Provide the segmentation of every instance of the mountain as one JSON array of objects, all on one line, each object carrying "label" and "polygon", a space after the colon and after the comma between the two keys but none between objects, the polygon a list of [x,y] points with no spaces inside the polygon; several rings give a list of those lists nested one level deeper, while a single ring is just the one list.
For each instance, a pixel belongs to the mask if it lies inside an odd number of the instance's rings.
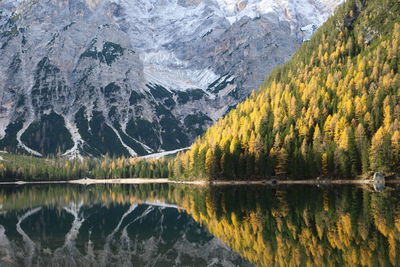
[{"label": "mountain", "polygon": [[400,152],[400,45],[400,2],[396,0],[350,0],[345,2],[327,22],[315,33],[310,41],[305,42],[299,50],[289,62],[273,71],[257,93],[253,93],[250,97],[213,126],[192,147],[191,151],[181,154],[175,161],[173,165],[174,176],[183,179],[197,178],[218,179],[261,179],[273,176],[304,178],[321,176],[330,177],[353,177],[369,171],[399,172]]},{"label": "mountain", "polygon": [[325,21],[342,0],[303,0],[299,1],[279,0],[245,0],[237,1],[215,0],[171,0],[165,1],[145,0],[56,0],[1,0],[0,5],[0,78],[1,99],[0,124],[0,148],[12,151],[29,153],[34,155],[97,156],[107,154],[134,156],[186,147],[209,126],[247,96],[251,90],[258,87],[266,76],[274,67],[287,61],[304,40],[308,40],[315,29]]}]

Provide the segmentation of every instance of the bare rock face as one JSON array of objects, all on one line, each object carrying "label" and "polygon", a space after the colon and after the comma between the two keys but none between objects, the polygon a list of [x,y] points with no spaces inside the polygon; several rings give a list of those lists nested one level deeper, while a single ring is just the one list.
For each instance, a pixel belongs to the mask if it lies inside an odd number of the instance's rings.
[{"label": "bare rock face", "polygon": [[264,78],[273,68],[289,59],[302,42],[308,39],[311,33],[324,22],[342,0],[302,0],[294,2],[287,0],[244,0],[238,1],[216,0],[52,0],[1,0],[0,5],[0,148],[40,155],[56,154],[69,156],[113,154],[134,156],[188,146],[192,140],[260,85]]}]

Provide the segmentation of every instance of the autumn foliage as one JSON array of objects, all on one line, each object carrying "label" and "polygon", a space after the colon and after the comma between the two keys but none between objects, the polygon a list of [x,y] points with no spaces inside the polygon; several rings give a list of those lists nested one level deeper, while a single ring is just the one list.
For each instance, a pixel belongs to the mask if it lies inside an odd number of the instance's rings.
[{"label": "autumn foliage", "polygon": [[306,42],[288,63],[277,69],[269,76],[258,92],[252,93],[250,97],[221,119],[194,143],[191,150],[178,156],[170,167],[173,176],[180,179],[255,179],[276,176],[291,176],[295,178],[306,178],[320,176],[353,177],[371,170],[378,170],[397,173],[400,169],[400,63],[400,2],[396,0],[372,0],[366,1],[348,0],[336,12],[317,32],[310,41]]}]

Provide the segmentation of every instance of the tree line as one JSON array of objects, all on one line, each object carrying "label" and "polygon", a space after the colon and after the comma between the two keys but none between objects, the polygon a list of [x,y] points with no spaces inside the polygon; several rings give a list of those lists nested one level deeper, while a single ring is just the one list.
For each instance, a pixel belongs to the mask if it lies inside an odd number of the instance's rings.
[{"label": "tree line", "polygon": [[151,159],[146,160],[138,158],[113,157],[107,156],[100,158],[91,158],[87,157],[83,158],[70,159],[64,158],[41,158],[32,156],[9,154],[1,154],[2,158],[0,162],[0,181],[14,181],[21,180],[25,181],[40,180],[71,180],[87,178],[96,179],[129,178],[165,178],[169,176],[168,163],[168,159],[153,160]]}]

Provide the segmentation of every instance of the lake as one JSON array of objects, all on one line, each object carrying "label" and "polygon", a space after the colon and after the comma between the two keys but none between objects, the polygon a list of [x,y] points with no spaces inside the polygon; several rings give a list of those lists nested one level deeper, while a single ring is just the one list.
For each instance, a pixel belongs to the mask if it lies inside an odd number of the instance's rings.
[{"label": "lake", "polygon": [[375,189],[371,186],[340,185],[330,186],[297,185],[277,186],[203,186],[164,184],[124,185],[76,185],[55,184],[49,185],[0,186],[0,266],[274,266],[324,266],[328,265],[341,266],[400,266],[400,189],[398,184]]}]

